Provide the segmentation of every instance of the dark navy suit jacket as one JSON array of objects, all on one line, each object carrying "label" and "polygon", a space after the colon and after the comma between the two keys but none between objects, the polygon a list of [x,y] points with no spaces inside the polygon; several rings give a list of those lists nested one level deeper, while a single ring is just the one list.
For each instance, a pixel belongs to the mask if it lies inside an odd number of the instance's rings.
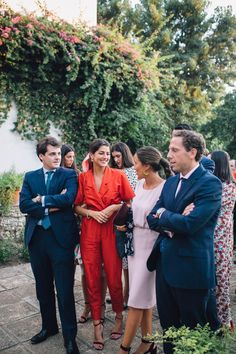
[{"label": "dark navy suit jacket", "polygon": [[[62,247],[67,248],[73,247],[78,240],[78,232],[76,220],[72,207],[77,191],[77,177],[74,170],[62,168],[58,168],[55,172],[51,180],[48,195],[46,191],[45,179],[43,170],[42,168],[38,170],[26,173],[20,195],[20,208],[21,212],[27,214],[25,232],[25,244],[28,245],[31,239],[35,228],[37,224],[45,215],[45,208],[59,208],[60,210],[55,212],[49,213],[50,220],[52,229],[58,242]],[[41,203],[35,203],[31,199],[39,195],[45,196],[45,207],[42,207]],[[63,189],[67,189],[66,194],[60,194]]]},{"label": "dark navy suit jacket", "polygon": [[[200,165],[193,173],[185,183],[175,198],[176,191],[179,180],[179,174],[168,179],[165,184],[159,200],[147,218],[150,229],[161,232],[155,244],[147,264],[150,271],[156,269],[157,260],[161,252],[161,257],[162,267],[165,278],[169,285],[177,288],[198,289],[204,289],[213,288],[215,284],[214,254],[213,247],[213,234],[221,204],[222,185],[220,180],[211,173],[207,171]],[[195,207],[193,211],[187,216],[181,215],[185,208],[189,203],[194,203]],[[153,217],[157,210],[162,207],[166,209],[159,219]],[[164,231],[170,231],[174,233],[172,239]]]}]

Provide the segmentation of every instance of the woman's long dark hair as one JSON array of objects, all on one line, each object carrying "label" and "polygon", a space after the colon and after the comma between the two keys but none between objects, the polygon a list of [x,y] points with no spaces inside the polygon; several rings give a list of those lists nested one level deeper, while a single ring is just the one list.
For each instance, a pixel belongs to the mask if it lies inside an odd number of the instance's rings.
[{"label": "woman's long dark hair", "polygon": [[226,151],[218,150],[217,151],[213,151],[211,154],[211,159],[215,162],[215,166],[214,175],[218,177],[221,181],[222,182],[230,183],[233,180],[232,177],[230,169],[229,160],[229,156]]},{"label": "woman's long dark hair", "polygon": [[[71,151],[75,153],[75,150],[71,146],[67,144],[63,144],[61,147],[61,162],[60,166],[65,167],[64,164],[65,155],[67,155],[70,151],[71,153]],[[75,160],[74,159],[72,166],[70,168],[75,170],[78,174],[79,171],[76,164]]]},{"label": "woman's long dark hair", "polygon": [[98,139],[95,139],[90,143],[89,148],[89,152],[93,154],[97,151],[98,151],[101,146],[108,146],[110,149],[110,145],[108,141],[104,139],[96,138]]},{"label": "woman's long dark hair", "polygon": [[[134,164],[133,157],[131,152],[129,148],[125,143],[121,142],[118,142],[113,145],[112,144],[111,153],[115,151],[120,152],[122,156],[122,168],[129,168],[133,166]],[[114,159],[111,154],[111,167],[116,168],[117,168],[117,166]]]},{"label": "woman's long dark hair", "polygon": [[163,175],[162,171],[163,173],[164,171],[165,178],[171,177],[172,173],[172,172],[168,161],[162,157],[161,153],[155,148],[151,146],[144,146],[146,147],[139,148],[136,153],[138,158],[141,162],[142,164],[146,165],[150,165],[153,170],[160,173],[160,175]]}]

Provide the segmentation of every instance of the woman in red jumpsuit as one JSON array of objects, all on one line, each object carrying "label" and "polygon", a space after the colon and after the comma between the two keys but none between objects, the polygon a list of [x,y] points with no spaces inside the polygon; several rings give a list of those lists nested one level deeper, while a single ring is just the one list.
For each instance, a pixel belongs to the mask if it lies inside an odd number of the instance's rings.
[{"label": "woman in red jumpsuit", "polygon": [[121,336],[122,328],[122,319],[123,301],[121,275],[122,269],[122,265],[116,249],[114,228],[113,223],[114,213],[119,210],[122,201],[129,201],[134,197],[134,193],[124,172],[120,170],[108,167],[110,156],[110,145],[105,139],[96,139],[90,144],[89,151],[90,155],[91,167],[88,171],[79,175],[79,188],[75,203],[75,209],[76,213],[82,216],[81,237],[80,245],[82,258],[84,266],[88,290],[89,300],[94,327],[94,341],[93,345],[96,350],[102,350],[104,346],[103,331],[103,323],[101,319],[102,294],[101,271],[103,263],[107,279],[108,286],[111,298],[113,311],[116,313],[115,321],[115,325],[111,333],[110,339],[117,339]]}]

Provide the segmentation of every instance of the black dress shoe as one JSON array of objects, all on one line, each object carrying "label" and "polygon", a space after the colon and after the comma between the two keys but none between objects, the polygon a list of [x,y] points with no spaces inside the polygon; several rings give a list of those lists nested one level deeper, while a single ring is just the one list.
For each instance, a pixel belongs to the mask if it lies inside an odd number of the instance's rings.
[{"label": "black dress shoe", "polygon": [[68,341],[65,345],[65,346],[67,354],[80,354],[79,350],[77,346],[77,342],[76,344],[75,340],[72,340]]},{"label": "black dress shoe", "polygon": [[31,342],[32,344],[36,344],[40,343],[44,341],[49,337],[54,335],[58,333],[58,329],[51,331],[50,331],[46,329],[42,329],[40,332],[31,338]]}]

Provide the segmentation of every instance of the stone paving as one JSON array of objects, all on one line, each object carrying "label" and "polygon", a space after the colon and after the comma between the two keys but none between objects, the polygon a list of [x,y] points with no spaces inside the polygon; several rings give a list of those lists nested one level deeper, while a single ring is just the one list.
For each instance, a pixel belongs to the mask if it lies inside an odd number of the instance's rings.
[{"label": "stone paving", "polygon": [[[63,339],[61,333],[49,338],[44,342],[37,345],[31,345],[30,338],[41,329],[41,324],[38,301],[35,296],[35,291],[34,280],[29,263],[15,266],[0,267],[0,354],[55,354],[64,354]],[[92,346],[93,334],[92,321],[90,320],[83,324],[78,324],[78,330],[77,341],[81,354],[99,353]],[[104,332],[105,344],[104,350],[99,352],[102,354],[117,354],[121,340],[115,341],[109,339],[109,334],[112,328],[114,321],[114,315],[109,304],[107,306],[106,311]],[[80,281],[79,267],[77,267],[75,285],[75,292],[77,319],[81,313],[83,308],[83,299]],[[236,321],[236,296],[235,292],[236,286],[236,266],[234,264],[231,285],[231,294],[234,317]],[[158,317],[155,311],[153,320],[154,332],[159,326]],[[137,347],[140,340],[140,334],[138,334],[135,339],[133,344],[133,348]],[[162,354],[161,348],[157,353]]]}]

